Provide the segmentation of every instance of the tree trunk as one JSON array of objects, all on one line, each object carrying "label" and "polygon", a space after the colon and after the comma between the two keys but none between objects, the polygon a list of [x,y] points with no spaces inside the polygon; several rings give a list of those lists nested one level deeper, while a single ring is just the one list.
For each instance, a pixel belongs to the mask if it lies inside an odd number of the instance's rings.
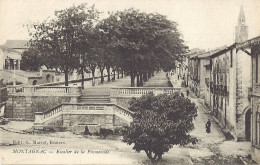
[{"label": "tree trunk", "polygon": [[141,72],[140,75],[140,86],[143,86],[143,72]]},{"label": "tree trunk", "polygon": [[118,71],[117,79],[121,78],[120,77],[120,72],[118,68],[117,73]]},{"label": "tree trunk", "polygon": [[92,71],[92,86],[95,86],[95,69],[91,69]]},{"label": "tree trunk", "polygon": [[136,83],[138,88],[140,85],[140,74],[138,73],[136,77],[137,77]]},{"label": "tree trunk", "polygon": [[81,80],[81,85],[83,90],[84,88],[84,66],[82,64],[81,69],[81,77],[82,75]]},{"label": "tree trunk", "polygon": [[131,87],[135,87],[135,74],[131,71],[130,70],[131,83]]},{"label": "tree trunk", "polygon": [[113,69],[113,78],[114,82],[116,78],[115,79],[116,75],[115,77],[116,71],[117,70]]},{"label": "tree trunk", "polygon": [[105,83],[104,82],[104,78],[103,74],[104,68],[102,69],[100,69],[101,77],[101,84]]},{"label": "tree trunk", "polygon": [[108,76],[107,74],[108,78],[107,76],[107,81],[110,82],[110,67],[106,67],[107,72]]},{"label": "tree trunk", "polygon": [[124,75],[124,71],[122,69],[121,74],[122,79]]},{"label": "tree trunk", "polygon": [[163,159],[162,158],[162,154],[159,154],[155,153],[153,157],[152,154],[154,152],[147,150],[145,150],[147,156],[151,161],[155,161]]},{"label": "tree trunk", "polygon": [[69,77],[68,79],[69,75],[68,77],[68,71],[66,70],[64,71],[65,77],[65,86],[68,86],[68,81]]},{"label": "tree trunk", "polygon": [[151,73],[152,72],[148,71],[148,79],[152,78],[151,77]]},{"label": "tree trunk", "polygon": [[143,81],[146,82],[147,82],[147,72],[143,72]]}]

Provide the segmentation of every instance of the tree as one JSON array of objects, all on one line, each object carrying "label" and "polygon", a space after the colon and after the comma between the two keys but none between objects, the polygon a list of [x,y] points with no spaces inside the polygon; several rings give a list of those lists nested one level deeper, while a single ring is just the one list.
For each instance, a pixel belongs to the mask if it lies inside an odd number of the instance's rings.
[{"label": "tree", "polygon": [[[110,15],[104,22],[103,28],[104,32],[108,33],[109,39],[110,40],[109,49],[114,51],[115,57],[112,59],[119,59],[119,64],[115,65],[121,67],[121,69],[131,76],[131,86],[135,86],[134,80],[137,76],[137,86],[142,85],[144,75],[150,74],[155,71],[166,68],[164,63],[170,61],[171,64],[177,60],[180,60],[179,56],[185,52],[185,46],[180,34],[177,29],[177,25],[174,21],[169,21],[166,17],[159,14],[149,14],[141,12],[139,10],[129,9],[124,11],[120,11]],[[172,66],[167,65],[167,69]]]},{"label": "tree", "polygon": [[45,21],[41,23],[35,23],[31,24],[30,28],[31,40],[31,46],[35,48],[39,51],[41,56],[45,59],[43,64],[48,68],[55,68],[60,71],[64,72],[65,76],[65,85],[68,86],[68,74],[74,70],[79,68],[79,63],[80,55],[86,53],[87,48],[86,48],[89,43],[88,38],[91,31],[93,27],[94,22],[98,17],[99,12],[94,9],[94,6],[87,8],[85,4],[77,6],[73,6],[69,8],[59,11],[55,11],[55,18]]},{"label": "tree", "polygon": [[123,142],[125,142],[129,145],[134,144],[133,149],[139,152],[143,150],[146,154],[149,159],[154,160],[158,160],[162,159],[162,155],[175,145],[186,145],[189,143],[195,144],[197,141],[197,139],[192,137],[188,134],[194,127],[193,123],[193,119],[197,116],[197,109],[194,103],[193,103],[187,98],[182,97],[179,93],[175,93],[170,95],[166,95],[166,94],[155,96],[152,94],[145,95],[140,98],[133,98],[130,102],[130,110],[134,111],[133,122],[131,122],[130,126],[126,126],[123,132]]},{"label": "tree", "polygon": [[42,57],[41,57],[39,52],[38,50],[31,47],[30,48],[22,53],[21,68],[22,70],[37,71],[38,71],[39,67],[41,67],[43,64],[44,63]]}]

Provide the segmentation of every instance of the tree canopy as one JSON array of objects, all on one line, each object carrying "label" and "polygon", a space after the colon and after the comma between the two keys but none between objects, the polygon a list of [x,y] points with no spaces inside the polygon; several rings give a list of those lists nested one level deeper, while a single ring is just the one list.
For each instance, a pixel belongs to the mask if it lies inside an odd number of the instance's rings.
[{"label": "tree canopy", "polygon": [[148,72],[153,72],[157,70],[163,69],[167,71],[173,69],[174,62],[183,60],[181,55],[185,52],[187,47],[185,46],[180,34],[177,29],[177,23],[169,20],[165,16],[158,14],[149,13],[149,14],[132,9],[129,9],[124,11],[120,11],[110,15],[107,19],[105,19],[102,28],[105,33],[109,35],[108,39],[110,40],[109,48],[114,51],[115,59],[119,59],[119,63],[123,70],[130,74],[131,78],[131,86],[134,86],[134,81],[135,77],[139,76],[143,77]]},{"label": "tree canopy", "polygon": [[193,123],[193,119],[197,116],[197,109],[194,103],[193,103],[187,98],[185,98],[178,93],[175,93],[170,95],[166,95],[166,94],[155,96],[152,94],[145,95],[140,98],[133,98],[130,102],[130,110],[134,111],[135,113],[133,118],[133,122],[131,122],[130,126],[127,126],[123,133],[124,134],[123,141],[130,145],[134,144],[133,149],[139,152],[143,150],[146,152],[148,158],[152,160],[158,160],[162,158],[162,155],[175,145],[186,145],[189,143],[195,144],[198,140],[196,138],[192,137],[188,134],[194,127]]},{"label": "tree canopy", "polygon": [[156,13],[145,13],[131,8],[127,10],[110,13],[109,17],[102,20],[98,20],[99,16],[99,12],[92,6],[87,8],[86,4],[75,6],[59,11],[55,11],[55,18],[39,23],[34,23],[30,25],[31,42],[31,46],[38,51],[44,65],[48,68],[54,68],[65,73],[65,85],[68,85],[68,73],[74,70],[79,70],[79,59],[84,57],[84,63],[87,70],[91,70],[94,77],[95,69],[99,68],[102,78],[104,68],[110,73],[110,67],[114,70],[125,72],[131,76],[131,86],[135,86],[135,78],[137,78],[137,86],[142,86],[143,82],[148,79],[153,72],[161,70],[168,71],[175,67],[175,61],[182,61],[182,55],[187,49],[177,28],[177,23],[173,21],[168,20],[167,17]]},{"label": "tree canopy", "polygon": [[37,49],[40,53],[43,58],[44,65],[48,68],[55,68],[65,73],[65,85],[68,85],[68,73],[74,70],[79,68],[79,63],[80,55],[86,53],[87,47],[89,43],[88,38],[94,26],[94,23],[98,17],[98,11],[94,7],[94,6],[87,8],[85,4],[77,6],[73,6],[69,8],[59,11],[55,11],[55,18],[45,21],[41,23],[35,23],[31,24],[30,33],[32,38],[31,42],[31,46]]},{"label": "tree canopy", "polygon": [[39,67],[42,67],[40,66],[44,65],[44,61],[42,60],[44,60],[40,54],[38,50],[31,47],[30,48],[22,53],[21,68],[23,70],[38,71]]}]

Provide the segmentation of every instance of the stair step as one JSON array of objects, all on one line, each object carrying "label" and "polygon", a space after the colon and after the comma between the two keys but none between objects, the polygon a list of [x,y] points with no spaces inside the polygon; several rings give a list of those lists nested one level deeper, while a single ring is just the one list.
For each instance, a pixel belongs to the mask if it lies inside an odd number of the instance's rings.
[{"label": "stair step", "polygon": [[99,101],[95,100],[81,100],[78,102],[83,103],[110,103],[110,100],[106,100],[104,101],[105,100],[100,101],[102,100]]},{"label": "stair step", "polygon": [[101,100],[99,101],[104,100],[111,100],[109,99],[86,99],[84,98],[79,100]]},{"label": "stair step", "polygon": [[110,96],[94,96],[96,95],[91,96],[87,95],[89,96],[84,95],[80,97],[83,98],[110,98]]}]

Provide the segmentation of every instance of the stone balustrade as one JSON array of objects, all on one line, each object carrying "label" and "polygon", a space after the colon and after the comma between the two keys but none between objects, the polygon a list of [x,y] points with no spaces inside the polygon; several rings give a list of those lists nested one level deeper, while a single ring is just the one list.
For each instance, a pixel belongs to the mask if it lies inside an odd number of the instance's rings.
[{"label": "stone balustrade", "polygon": [[119,88],[113,87],[111,90],[111,97],[140,97],[149,93],[152,93],[156,95],[163,94],[171,94],[173,93],[181,90],[181,88],[165,87],[125,87]]},{"label": "stone balustrade", "polygon": [[44,95],[49,96],[53,96],[72,95],[80,95],[81,93],[81,87],[77,87],[59,86],[24,86],[18,85],[16,86],[7,86],[7,89],[9,94],[22,95],[31,95],[36,96],[34,95],[40,96]]},{"label": "stone balustrade", "polygon": [[130,123],[132,120],[132,115],[135,113],[122,107],[111,103],[107,103],[103,104],[104,103],[100,103],[92,104],[94,103],[84,104],[75,104],[65,103],[56,107],[44,112],[35,112],[35,120],[34,125],[42,125],[47,121],[61,114],[78,114],[85,115],[94,114],[92,115],[99,114],[110,114],[117,115],[121,117]]}]

